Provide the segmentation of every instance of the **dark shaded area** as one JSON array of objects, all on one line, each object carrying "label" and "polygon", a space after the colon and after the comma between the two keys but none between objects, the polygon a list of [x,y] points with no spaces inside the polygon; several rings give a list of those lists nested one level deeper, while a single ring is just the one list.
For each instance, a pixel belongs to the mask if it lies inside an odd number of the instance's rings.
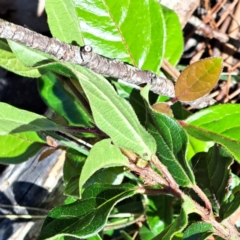
[{"label": "dark shaded area", "polygon": [[46,106],[40,96],[38,92],[37,85],[37,80],[35,79],[31,79],[22,77],[14,74],[15,73],[8,72],[2,69],[0,71],[0,101],[3,102],[9,103],[9,104],[19,108],[31,111],[36,113],[43,114],[46,110]]},{"label": "dark shaded area", "polygon": [[[32,183],[24,182],[17,182],[15,183],[14,183],[12,188],[14,195],[16,201],[18,205],[22,206],[35,207],[39,205],[40,205],[44,198],[47,194],[47,190]],[[0,219],[0,239],[4,240],[7,239],[11,239],[12,234],[14,233],[13,230],[13,224],[19,223],[23,223],[29,221],[29,219],[24,219],[20,218],[16,219],[7,218],[4,218]],[[0,215],[13,214],[32,214],[36,214],[36,211],[23,209],[16,209],[8,207],[4,208],[3,206],[0,211]],[[0,192],[0,203],[3,204],[10,206],[12,205],[11,201],[8,198],[3,192]]]}]

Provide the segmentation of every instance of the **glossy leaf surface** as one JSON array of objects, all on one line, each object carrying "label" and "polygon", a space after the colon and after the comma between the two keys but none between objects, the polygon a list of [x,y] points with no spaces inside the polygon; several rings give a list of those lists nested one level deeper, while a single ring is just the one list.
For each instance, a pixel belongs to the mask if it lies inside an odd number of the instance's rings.
[{"label": "glossy leaf surface", "polygon": [[74,44],[72,43],[78,44],[81,46],[85,45],[84,44],[83,38],[81,33],[77,15],[75,9],[74,4],[72,0],[68,1],[62,0],[48,0],[45,7],[48,18],[48,24],[52,35],[60,40],[67,43]]},{"label": "glossy leaf surface", "polygon": [[190,117],[184,122],[181,123],[186,131],[191,135],[196,138],[203,141],[214,141],[222,145],[240,162],[240,125],[239,121],[240,111],[240,105],[236,104],[225,104],[223,105],[213,106],[198,112]]},{"label": "glossy leaf surface", "polygon": [[162,10],[160,5],[157,1],[129,0],[118,1],[104,0],[93,0],[89,1],[85,0],[74,0],[81,27],[86,45],[92,46],[94,51],[99,54],[111,58],[116,58],[122,61],[127,62],[140,68],[156,71],[159,69],[164,52],[164,40],[166,35],[164,27],[164,19]]},{"label": "glossy leaf surface", "polygon": [[85,107],[69,92],[64,89],[64,83],[57,78],[53,73],[48,72],[41,77],[38,81],[38,87],[41,95],[46,104],[57,113],[62,116],[68,121],[69,125],[80,126],[93,126],[90,122],[91,118]]},{"label": "glossy leaf surface", "polygon": [[87,159],[83,167],[79,182],[79,190],[81,194],[81,191],[83,186],[90,177],[97,171],[102,168],[105,168],[119,166],[127,166],[129,163],[128,159],[122,154],[118,147],[115,146],[111,144],[111,140],[109,139],[105,139],[95,144],[91,150]]},{"label": "glossy leaf surface", "polygon": [[199,140],[195,138],[190,135],[188,136],[189,142],[187,150],[187,159],[189,160],[196,154],[200,152],[206,152],[210,149],[209,148],[213,146],[215,144],[212,142],[207,142]]},{"label": "glossy leaf surface", "polygon": [[166,7],[162,5],[162,9],[164,18],[164,23],[165,23],[164,27],[166,32],[166,38],[165,42],[166,44],[165,48],[164,59],[168,60],[172,65],[176,65],[179,60],[180,59],[183,52],[183,47],[184,43],[183,40],[182,31],[178,16],[175,12]]},{"label": "glossy leaf surface", "polygon": [[40,76],[41,75],[37,69],[32,69],[25,66],[16,56],[11,50],[9,46],[6,41],[2,40],[0,40],[0,66],[5,69],[15,73],[16,74],[26,77],[36,78]]},{"label": "glossy leaf surface", "polygon": [[26,161],[40,150],[41,150],[43,146],[46,143],[34,132],[24,132],[22,133],[11,134],[4,136],[0,136],[0,163],[9,164],[17,164]]},{"label": "glossy leaf surface", "polygon": [[183,101],[190,101],[195,100],[205,95],[211,91],[217,82],[220,76],[222,69],[222,58],[207,58],[194,63],[184,69],[181,73],[176,83],[175,88],[175,94],[177,99]]},{"label": "glossy leaf surface", "polygon": [[39,239],[44,239],[49,238],[55,236],[57,237],[62,236],[69,236],[81,238],[87,238],[94,235],[103,229],[111,210],[116,203],[122,200],[130,197],[134,195],[136,190],[134,185],[128,184],[123,184],[120,186],[103,185],[99,184],[95,184],[87,188],[82,195],[82,199],[75,202],[71,204],[66,205],[57,207],[50,212],[47,217],[44,223],[40,234]]},{"label": "glossy leaf surface", "polygon": [[42,116],[28,111],[22,110],[19,109],[5,103],[1,102],[0,103],[0,110],[1,108],[0,117],[0,135],[5,135],[13,133],[25,132],[34,131],[36,132],[44,130],[52,130],[57,131],[61,129],[61,126],[58,125],[53,122]]},{"label": "glossy leaf surface", "polygon": [[207,223],[201,222],[196,222],[198,223],[194,223],[191,225],[185,230],[183,239],[186,240],[203,240],[207,238],[209,236],[214,232],[214,229],[212,225]]},{"label": "glossy leaf surface", "polygon": [[192,164],[194,167],[195,176],[197,184],[205,193],[210,200],[215,211],[215,212],[219,212],[219,206],[225,201],[228,194],[229,183],[231,174],[229,169],[233,161],[232,157],[226,154],[223,150],[216,146],[214,146],[206,153],[198,153],[192,160]]},{"label": "glossy leaf surface", "polygon": [[80,83],[84,90],[89,100],[94,119],[97,126],[109,136],[110,136],[114,144],[118,146],[123,148],[128,149],[140,155],[143,159],[150,160],[151,156],[155,153],[156,149],[156,144],[153,138],[140,124],[132,108],[128,102],[117,95],[117,94],[109,83],[102,77],[90,71],[79,66],[76,66],[77,69],[76,74]]}]

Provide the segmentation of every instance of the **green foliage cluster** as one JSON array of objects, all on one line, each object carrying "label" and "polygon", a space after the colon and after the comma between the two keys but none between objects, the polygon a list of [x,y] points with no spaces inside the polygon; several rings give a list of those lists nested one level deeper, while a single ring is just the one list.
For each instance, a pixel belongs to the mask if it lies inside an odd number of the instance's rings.
[{"label": "green foliage cluster", "polygon": [[[0,103],[0,163],[15,164],[25,161],[43,149],[61,148],[66,151],[64,170],[65,195],[68,197],[64,205],[54,208],[48,215],[43,225],[39,239],[69,239],[74,238],[100,240],[106,235],[126,239],[133,239],[130,233],[136,230],[133,224],[146,219],[139,231],[139,237],[144,240],[153,239],[206,239],[213,234],[219,239],[239,239],[235,230],[229,227],[229,220],[234,212],[240,208],[239,178],[231,172],[230,167],[234,160],[240,162],[240,124],[238,119],[240,108],[239,104],[226,104],[209,107],[194,114],[187,112],[179,101],[192,101],[207,94],[217,82],[222,69],[222,60],[218,58],[205,59],[186,68],[179,77],[175,87],[176,100],[168,113],[172,116],[157,111],[151,104],[163,104],[163,108],[167,108],[162,99],[149,92],[149,86],[144,87],[140,92],[118,81],[105,78],[83,67],[65,62],[59,62],[52,57],[14,42],[0,39],[0,66],[22,76],[34,78],[38,81],[39,92],[46,103],[58,116],[58,122],[33,113],[18,109],[5,103]],[[154,0],[124,0],[120,1],[108,0],[78,1],[48,0],[45,7],[52,36],[67,43],[92,46],[95,52],[109,58],[115,58],[141,68],[160,74],[159,69],[164,58],[175,66],[179,60],[183,50],[183,40],[181,28],[176,14]],[[65,140],[64,132],[93,144],[91,149],[78,143]],[[163,165],[152,161],[157,158]]]}]

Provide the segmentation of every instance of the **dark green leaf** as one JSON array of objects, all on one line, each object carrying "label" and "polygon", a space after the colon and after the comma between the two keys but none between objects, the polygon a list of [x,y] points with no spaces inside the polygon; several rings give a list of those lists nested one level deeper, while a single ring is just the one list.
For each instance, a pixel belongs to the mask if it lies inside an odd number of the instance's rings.
[{"label": "dark green leaf", "polygon": [[171,110],[172,109],[174,116],[174,118],[179,120],[183,120],[190,116],[191,114],[192,116],[192,113],[184,108],[181,103],[182,102],[177,102],[175,103],[171,106]]},{"label": "dark green leaf", "polygon": [[164,230],[168,225],[172,223],[173,217],[173,213],[172,204],[173,198],[170,196],[164,195],[160,195],[158,196],[148,196],[148,203],[146,211],[146,216],[147,222],[152,232],[155,236]]},{"label": "dark green leaf", "polygon": [[226,202],[221,206],[220,211],[220,216],[222,220],[223,220],[229,217],[236,211],[240,208],[240,191],[235,194],[232,194]]},{"label": "dark green leaf", "polygon": [[121,235],[123,239],[124,240],[134,240],[134,238],[133,238],[126,232],[122,230],[121,232],[120,230]]},{"label": "dark green leaf", "polygon": [[0,102],[0,110],[1,108],[0,117],[0,135],[5,135],[14,133],[25,132],[36,131],[36,132],[44,130],[52,130],[57,131],[62,129],[64,128],[60,126],[40,115],[34,113],[19,109],[5,103]]},{"label": "dark green leaf", "polygon": [[35,132],[22,132],[24,133],[11,134],[4,136],[0,136],[0,163],[9,164],[17,164],[26,161],[31,157],[35,155],[40,149],[42,149],[45,143]]},{"label": "dark green leaf", "polygon": [[192,213],[193,212],[195,207],[192,202],[192,200],[187,197],[185,197],[183,201],[184,201],[182,208],[180,213],[174,222],[162,231],[160,234],[153,238],[153,240],[169,240],[173,239],[174,235],[183,231],[183,229],[187,226],[188,222],[188,214]]},{"label": "dark green leaf", "polygon": [[109,214],[114,205],[118,202],[122,200],[130,197],[134,195],[136,190],[135,185],[127,184],[123,184],[120,186],[113,186],[107,185],[95,184],[87,188],[84,192],[81,200],[79,200],[71,204],[60,206],[54,209],[48,214],[47,218],[44,223],[40,234],[39,239],[44,239],[49,238],[55,236],[71,236],[79,238],[87,238],[92,236],[101,231],[106,223]]},{"label": "dark green leaf", "polygon": [[74,43],[83,46],[84,44],[83,38],[81,33],[77,15],[75,9],[74,5],[72,0],[68,1],[62,0],[48,0],[45,7],[48,18],[48,22],[51,33],[54,37],[64,42],[72,44]]},{"label": "dark green leaf", "polygon": [[79,193],[79,176],[75,176],[73,177],[65,184],[64,195],[76,198],[77,199],[79,199],[80,194]]},{"label": "dark green leaf", "polygon": [[80,152],[70,148],[67,151],[64,164],[63,171],[63,178],[66,185],[72,178],[77,176],[79,178],[82,168],[87,157],[86,155],[80,153]]},{"label": "dark green leaf", "polygon": [[207,108],[195,114],[190,117],[185,121],[181,123],[186,131],[191,135],[196,138],[203,141],[214,141],[222,145],[240,162],[240,122],[238,121],[240,113],[240,104],[225,104],[223,105],[219,105]]},{"label": "dark green leaf", "polygon": [[191,225],[185,230],[183,239],[186,240],[203,240],[207,238],[209,236],[214,232],[214,229],[212,225],[208,223],[200,222],[198,222]]},{"label": "dark green leaf", "polygon": [[[168,116],[160,113],[156,112],[149,106],[149,117],[147,125],[149,131],[155,139],[157,144],[157,156],[161,161],[168,169],[171,174],[178,184],[182,186],[186,186],[190,187],[195,182],[193,173],[186,159],[186,153],[188,141],[187,135],[179,124],[175,120]],[[142,95],[148,104],[148,88],[146,86],[141,92]]]},{"label": "dark green leaf", "polygon": [[139,68],[151,70],[156,72],[160,67],[165,48],[165,42],[166,34],[165,23],[161,5],[155,0],[149,0],[145,1],[141,0],[127,0],[119,1],[103,0],[85,1],[74,0],[84,38],[86,44],[92,46],[95,52],[101,55],[111,58],[117,58],[122,61],[131,63],[131,64],[139,67]]},{"label": "dark green leaf", "polygon": [[[84,185],[84,189],[85,188],[96,183],[109,184],[113,185],[117,185],[121,184],[124,177],[123,170],[122,168],[118,167],[113,167],[111,168],[101,169],[94,173],[87,181]],[[81,172],[79,170],[79,174],[71,178],[67,183],[64,192],[64,194],[68,196],[72,196],[78,198],[80,197],[79,188],[79,180]]]},{"label": "dark green leaf", "polygon": [[194,167],[195,176],[197,184],[205,193],[210,200],[216,212],[218,212],[220,206],[226,198],[228,194],[229,183],[230,177],[230,172],[229,168],[233,161],[232,157],[226,154],[221,148],[215,146],[210,149],[208,153],[199,153],[192,158],[192,164]]},{"label": "dark green leaf", "polygon": [[79,100],[76,100],[76,98],[64,89],[64,83],[57,78],[53,73],[49,72],[41,77],[38,81],[38,87],[41,95],[46,104],[57,113],[62,116],[67,120],[70,125],[81,126],[92,126],[91,122],[90,124],[91,117],[85,107],[81,104]]},{"label": "dark green leaf", "polygon": [[105,168],[119,166],[126,166],[129,164],[129,160],[125,157],[117,147],[112,144],[110,139],[105,139],[95,144],[91,150],[87,159],[83,167],[79,182],[79,190],[81,194],[81,191],[83,186],[90,177],[98,170],[102,168]]}]

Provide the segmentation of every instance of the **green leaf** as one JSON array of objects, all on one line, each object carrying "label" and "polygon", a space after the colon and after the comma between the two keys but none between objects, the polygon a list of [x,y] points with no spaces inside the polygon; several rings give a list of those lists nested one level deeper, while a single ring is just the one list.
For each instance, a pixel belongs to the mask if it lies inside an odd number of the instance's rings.
[{"label": "green leaf", "polygon": [[120,186],[103,185],[99,184],[95,184],[87,188],[84,192],[81,200],[79,200],[71,204],[66,205],[57,207],[50,212],[47,217],[43,225],[39,238],[40,240],[50,238],[54,236],[70,236],[78,238],[87,238],[92,236],[102,230],[106,222],[111,210],[115,204],[124,199],[128,198],[132,196],[136,193],[136,189],[134,185],[130,184],[123,184]]},{"label": "green leaf", "polygon": [[181,27],[178,16],[175,12],[167,8],[162,5],[162,9],[164,18],[166,33],[166,37],[165,44],[166,42],[165,50],[164,59],[167,59],[172,65],[176,65],[180,58],[181,58],[183,51],[184,42],[183,41],[183,35]]},{"label": "green leaf", "polygon": [[220,76],[222,69],[222,58],[207,58],[194,63],[184,69],[181,73],[176,83],[175,88],[175,94],[177,99],[181,101],[192,101],[197,99],[205,95],[211,91],[217,82]]},{"label": "green leaf", "polygon": [[206,152],[210,149],[209,148],[213,146],[215,144],[212,142],[206,142],[199,140],[195,138],[190,135],[188,136],[189,142],[187,150],[187,160],[189,160],[196,154],[200,152]]},{"label": "green leaf", "polygon": [[215,211],[218,212],[220,206],[226,199],[228,195],[228,191],[230,178],[231,174],[229,169],[231,164],[233,163],[233,159],[220,148],[214,145],[207,153],[199,153],[192,158],[192,164],[194,167],[195,176],[197,184],[205,193],[210,200],[212,204]]},{"label": "green leaf", "polygon": [[214,141],[224,146],[236,159],[236,160],[240,161],[240,124],[238,120],[240,113],[240,104],[225,104],[223,105],[219,105],[207,108],[194,114],[185,121],[180,122],[184,128],[189,134],[198,139],[204,141]]},{"label": "green leaf", "polygon": [[16,164],[21,163],[28,160],[31,157],[35,155],[38,151],[42,149],[45,144],[45,140],[44,142],[35,132],[26,132],[24,133],[11,134],[4,136],[0,136],[0,163],[9,164]]},{"label": "green leaf", "polygon": [[108,184],[115,185],[119,185],[122,183],[124,176],[124,172],[122,167],[110,167],[108,168],[100,169],[91,176],[84,185],[84,189],[85,188],[96,183]]},{"label": "green leaf", "polygon": [[89,113],[88,113],[86,109],[81,102],[74,97],[74,96],[64,89],[64,83],[59,80],[53,73],[49,72],[41,77],[38,81],[38,86],[41,96],[47,105],[57,113],[62,116],[68,121],[69,125],[80,126],[87,126],[91,127],[93,125],[90,123],[91,117]]},{"label": "green leaf", "polygon": [[[19,43],[9,40],[8,39],[8,43],[15,56],[21,61],[24,66],[28,67],[32,67],[36,65],[38,63],[44,63],[53,61],[54,57],[46,53],[30,48],[23,45]],[[34,70],[34,69],[35,68],[31,69]],[[35,71],[37,71],[36,69]]]},{"label": "green leaf", "polygon": [[37,69],[32,69],[25,66],[22,63],[11,50],[9,46],[6,41],[0,39],[0,66],[3,68],[22,76],[27,77],[36,78],[40,76],[41,75]]},{"label": "green leaf", "polygon": [[48,23],[52,36],[62,41],[71,44],[76,43],[81,46],[83,46],[84,45],[83,36],[82,36],[75,8],[72,0],[68,1],[62,0],[48,0],[45,7],[48,18]]},{"label": "green leaf", "polygon": [[164,230],[168,225],[172,223],[173,215],[173,208],[172,210],[173,198],[170,196],[164,195],[160,195],[158,196],[148,196],[148,202],[146,212],[146,216],[147,222],[152,232],[155,236]]},{"label": "green leaf", "polygon": [[109,139],[105,139],[95,144],[91,150],[87,159],[83,167],[79,182],[79,190],[80,194],[82,192],[82,188],[83,186],[90,177],[98,170],[102,168],[105,168],[119,166],[127,166],[129,163],[128,159],[125,157],[117,147],[111,144],[111,140]]},{"label": "green leaf", "polygon": [[[149,105],[149,118],[147,124],[148,130],[152,135],[154,137],[157,144],[157,155],[163,164],[166,166],[173,177],[180,186],[186,186],[190,187],[195,182],[193,173],[186,159],[186,153],[188,141],[187,135],[179,124],[175,120],[168,116],[154,111]],[[141,94],[146,101],[148,105],[148,97],[149,85],[141,91]]]},{"label": "green leaf", "polygon": [[36,131],[36,132],[46,130],[52,130],[57,131],[62,129],[64,128],[60,126],[40,115],[30,112],[23,110],[21,110],[12,106],[2,102],[0,102],[0,110],[1,108],[0,117],[0,135],[5,135],[15,133],[23,132]]},{"label": "green leaf", "polygon": [[232,194],[227,201],[223,204],[222,205],[220,209],[220,218],[223,220],[228,218],[229,217],[240,208],[240,191],[235,194]]},{"label": "green leaf", "polygon": [[150,229],[148,229],[144,224],[140,229],[139,234],[141,238],[139,239],[144,240],[152,240],[154,237],[155,236]]},{"label": "green leaf", "polygon": [[[202,222],[196,222],[191,225],[185,230],[183,239],[186,240],[203,240],[207,238],[209,236],[214,232],[214,229],[212,225],[208,223]],[[204,234],[204,239],[203,237]]]},{"label": "green leaf", "polygon": [[[63,171],[63,175],[64,183],[66,184],[73,178],[77,176],[79,178],[82,168],[87,157],[87,156],[74,149],[69,148],[67,151],[64,164]],[[78,180],[79,182],[79,179]]]},{"label": "green leaf", "polygon": [[100,129],[110,136],[114,144],[118,146],[123,148],[128,149],[140,155],[140,157],[146,160],[150,160],[151,156],[155,153],[156,149],[156,144],[153,138],[140,124],[132,108],[127,101],[118,96],[110,84],[103,77],[92,72],[79,66],[76,66],[77,70],[76,74],[80,83],[84,90],[89,100],[95,122]]},{"label": "green leaf", "polygon": [[102,240],[102,239],[99,235],[98,233],[97,235],[95,235],[91,237],[88,238],[88,240]]},{"label": "green leaf", "polygon": [[157,155],[161,162],[166,166],[173,177],[180,186],[185,186],[190,187],[195,182],[193,173],[186,159],[186,153],[187,145],[188,141],[186,133],[184,131],[178,124],[175,120],[165,115],[159,113],[153,112],[152,115],[152,123],[148,123],[149,131],[155,139],[157,144]]},{"label": "green leaf", "polygon": [[[84,188],[88,188],[87,187],[96,183],[109,184],[113,185],[117,185],[121,184],[124,177],[123,170],[122,168],[118,167],[109,167],[111,168],[101,169],[94,173],[87,181],[84,185]],[[82,170],[82,168],[77,175],[73,177],[67,182],[65,187],[64,194],[68,196],[72,196],[77,198],[81,195],[79,191],[79,180]]]},{"label": "green leaf", "polygon": [[182,208],[180,213],[174,222],[162,231],[160,234],[153,238],[153,240],[169,240],[173,239],[174,235],[183,231],[183,229],[187,226],[188,222],[188,215],[196,210],[194,210],[195,206],[194,207],[192,199],[185,197],[184,196],[183,202]]},{"label": "green leaf", "polygon": [[79,176],[74,176],[76,177],[73,177],[65,184],[64,195],[70,197],[68,196],[73,197],[75,197],[73,198],[79,199]]},{"label": "green leaf", "polygon": [[193,114],[190,111],[186,110],[186,108],[182,106],[181,102],[175,102],[171,107],[172,110],[174,115],[174,118],[179,120],[183,120],[190,116],[191,115]]},{"label": "green leaf", "polygon": [[161,64],[161,61],[164,54],[166,33],[164,17],[161,6],[156,0],[130,0],[115,1],[107,0],[101,1],[103,0],[86,1],[74,0],[84,38],[86,44],[92,46],[95,52],[101,55],[111,58],[117,58],[123,62],[127,62],[140,68],[150,70],[157,72]]}]

